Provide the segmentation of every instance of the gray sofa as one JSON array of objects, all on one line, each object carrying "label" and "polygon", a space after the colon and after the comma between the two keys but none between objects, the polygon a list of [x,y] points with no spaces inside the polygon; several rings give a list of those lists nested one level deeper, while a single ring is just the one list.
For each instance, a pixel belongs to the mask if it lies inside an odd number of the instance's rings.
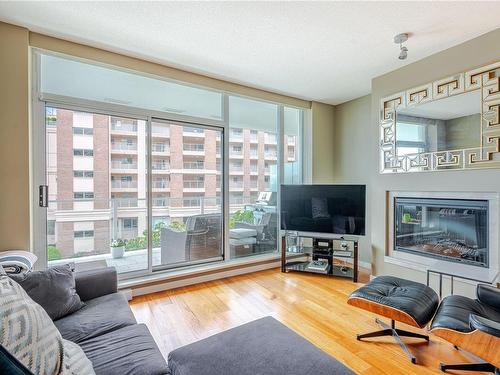
[{"label": "gray sofa", "polygon": [[63,337],[80,345],[91,362],[97,375],[159,375],[168,373],[167,365],[147,327],[143,324],[137,324],[132,312],[124,295],[117,291],[117,276],[115,268],[104,268],[98,270],[75,272],[76,290],[85,306],[74,313],[53,321]]}]

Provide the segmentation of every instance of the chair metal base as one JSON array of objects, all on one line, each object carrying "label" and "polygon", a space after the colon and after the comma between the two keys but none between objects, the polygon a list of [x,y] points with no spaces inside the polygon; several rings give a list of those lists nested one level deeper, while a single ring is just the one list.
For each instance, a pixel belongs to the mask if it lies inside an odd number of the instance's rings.
[{"label": "chair metal base", "polygon": [[395,326],[395,321],[391,319],[391,326],[388,325],[377,318],[375,320],[377,324],[378,324],[384,328],[383,330],[362,334],[357,334],[357,341],[366,338],[378,337],[387,336],[392,336],[406,354],[412,363],[416,364],[416,359],[411,353],[401,339],[401,337],[409,337],[425,339],[427,341],[429,341],[429,336],[416,333],[404,330],[398,329]]},{"label": "chair metal base", "polygon": [[464,371],[485,372],[490,372],[495,374],[500,375],[500,370],[492,365],[488,363],[479,363],[457,364],[446,364],[440,363],[440,370],[444,372],[447,370],[460,370]]}]

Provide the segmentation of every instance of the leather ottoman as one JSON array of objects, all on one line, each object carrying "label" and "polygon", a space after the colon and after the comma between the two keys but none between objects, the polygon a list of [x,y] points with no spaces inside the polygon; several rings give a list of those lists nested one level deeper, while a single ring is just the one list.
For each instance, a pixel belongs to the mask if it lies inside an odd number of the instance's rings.
[{"label": "leather ottoman", "polygon": [[383,330],[360,335],[357,336],[358,340],[366,338],[384,336],[393,336],[414,364],[417,360],[409,351],[402,341],[400,336],[419,338],[429,340],[428,336],[395,328],[395,322],[398,321],[419,328],[423,328],[429,323],[437,309],[439,304],[439,298],[436,292],[431,288],[421,283],[390,276],[378,276],[369,283],[353,292],[348,299],[348,304],[377,314],[392,320],[390,326],[376,318],[376,322],[384,328]]}]

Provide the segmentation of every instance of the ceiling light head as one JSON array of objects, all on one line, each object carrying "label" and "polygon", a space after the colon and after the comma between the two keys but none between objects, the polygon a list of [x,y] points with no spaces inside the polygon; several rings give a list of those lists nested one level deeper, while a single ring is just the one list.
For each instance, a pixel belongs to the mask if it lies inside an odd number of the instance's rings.
[{"label": "ceiling light head", "polygon": [[408,39],[409,35],[406,33],[400,33],[402,34],[397,34],[394,38],[394,43],[399,44],[400,48],[400,53],[398,57],[401,61],[406,59],[408,54],[408,50],[407,47],[403,46],[402,43],[406,42]]},{"label": "ceiling light head", "polygon": [[408,54],[408,50],[405,46],[401,47],[399,56],[397,57],[401,60],[405,60],[406,59]]}]

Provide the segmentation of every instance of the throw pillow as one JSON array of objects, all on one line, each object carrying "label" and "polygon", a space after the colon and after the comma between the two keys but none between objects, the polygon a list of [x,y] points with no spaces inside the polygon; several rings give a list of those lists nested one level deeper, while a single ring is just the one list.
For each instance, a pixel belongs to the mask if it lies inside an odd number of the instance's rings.
[{"label": "throw pillow", "polygon": [[84,306],[76,292],[75,285],[75,280],[72,268],[68,265],[62,265],[50,268],[44,271],[37,271],[24,274],[10,275],[11,278],[21,285],[31,298],[37,303],[44,308],[52,320],[61,318],[78,310]]},{"label": "throw pillow", "polygon": [[95,375],[91,363],[78,345],[62,339],[61,335],[44,309],[30,298],[22,287],[9,277],[0,275],[0,327],[0,344],[18,361],[34,374],[41,375]]}]

